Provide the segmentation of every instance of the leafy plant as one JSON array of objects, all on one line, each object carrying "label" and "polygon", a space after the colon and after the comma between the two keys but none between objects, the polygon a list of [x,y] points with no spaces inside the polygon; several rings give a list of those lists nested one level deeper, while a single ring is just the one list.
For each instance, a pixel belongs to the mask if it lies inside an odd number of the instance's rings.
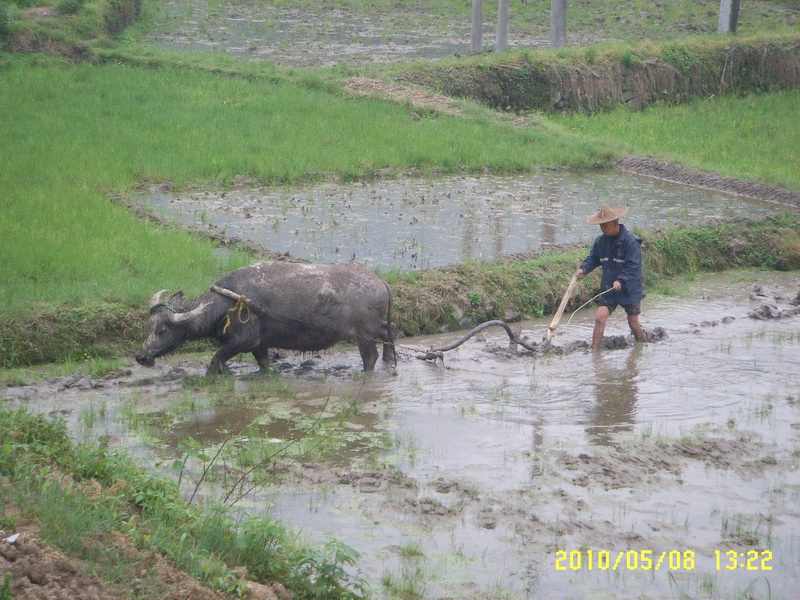
[{"label": "leafy plant", "polygon": [[60,14],[75,14],[81,9],[83,4],[83,0],[59,0],[55,6],[55,10]]},{"label": "leafy plant", "polygon": [[623,49],[621,56],[621,62],[624,67],[629,68],[634,67],[637,61],[635,56],[630,49]]},{"label": "leafy plant", "polygon": [[480,305],[481,297],[481,292],[472,290],[468,294],[468,298],[471,308],[475,309]]},{"label": "leafy plant", "polygon": [[16,18],[15,12],[7,2],[0,2],[0,50],[2,50],[13,34],[14,29],[13,25]]}]

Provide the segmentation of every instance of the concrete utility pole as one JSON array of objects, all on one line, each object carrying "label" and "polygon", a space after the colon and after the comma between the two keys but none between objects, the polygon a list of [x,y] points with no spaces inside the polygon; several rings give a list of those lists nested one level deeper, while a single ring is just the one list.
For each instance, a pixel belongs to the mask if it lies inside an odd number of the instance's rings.
[{"label": "concrete utility pole", "polygon": [[498,0],[498,15],[496,39],[496,52],[506,52],[508,48],[509,9],[510,0]]},{"label": "concrete utility pole", "polygon": [[551,0],[551,17],[550,40],[550,46],[553,48],[560,48],[566,45],[567,17],[567,0]]},{"label": "concrete utility pole", "polygon": [[471,50],[474,54],[482,51],[483,18],[483,0],[473,0],[472,7],[472,25],[471,46]]},{"label": "concrete utility pole", "polygon": [[737,30],[740,0],[720,0],[720,6],[718,26],[718,34],[724,34],[731,33],[735,34]]}]

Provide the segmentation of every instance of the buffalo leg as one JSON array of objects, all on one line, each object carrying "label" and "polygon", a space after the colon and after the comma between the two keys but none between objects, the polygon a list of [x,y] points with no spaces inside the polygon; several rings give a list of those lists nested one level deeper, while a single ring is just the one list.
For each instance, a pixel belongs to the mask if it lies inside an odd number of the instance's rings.
[{"label": "buffalo leg", "polygon": [[377,361],[379,355],[376,342],[374,340],[370,339],[359,338],[357,343],[362,359],[364,371],[372,371]]},{"label": "buffalo leg", "polygon": [[269,371],[269,348],[258,348],[258,349],[251,351],[256,360],[262,373],[265,373]]},{"label": "buffalo leg", "polygon": [[[397,329],[396,324],[385,322],[382,324],[379,337],[383,342],[383,348],[382,357],[383,361],[392,361],[396,363],[396,355],[394,343],[395,336]],[[391,326],[391,333],[389,329]]]},{"label": "buffalo leg", "polygon": [[236,355],[245,351],[239,343],[228,342],[221,347],[212,358],[209,364],[207,374],[209,377],[213,377],[227,371],[227,367],[226,362]]}]

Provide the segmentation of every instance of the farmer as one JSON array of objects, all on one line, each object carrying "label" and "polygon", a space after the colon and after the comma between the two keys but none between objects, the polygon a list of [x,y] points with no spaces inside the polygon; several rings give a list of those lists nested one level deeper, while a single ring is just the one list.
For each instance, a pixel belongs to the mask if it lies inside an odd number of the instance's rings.
[{"label": "farmer", "polygon": [[630,232],[618,219],[627,213],[627,207],[610,207],[605,205],[586,220],[591,224],[599,224],[603,234],[597,237],[589,255],[581,264],[575,275],[577,279],[581,279],[596,268],[602,265],[601,292],[595,322],[591,347],[595,351],[599,351],[607,319],[619,304],[626,312],[629,326],[637,342],[644,342],[644,333],[639,321],[640,303],[644,296],[641,256],[641,239]]}]

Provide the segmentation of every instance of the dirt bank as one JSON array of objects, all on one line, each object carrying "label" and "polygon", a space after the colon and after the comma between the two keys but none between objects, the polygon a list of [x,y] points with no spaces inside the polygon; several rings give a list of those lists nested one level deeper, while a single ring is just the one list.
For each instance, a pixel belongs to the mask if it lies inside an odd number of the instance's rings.
[{"label": "dirt bank", "polygon": [[779,205],[794,208],[800,208],[800,192],[779,188],[745,180],[725,177],[711,173],[706,173],[644,157],[626,157],[617,162],[616,169],[622,172],[631,173],[670,182],[693,186],[725,193],[772,202]]},{"label": "dirt bank", "polygon": [[[0,540],[0,582],[5,573],[11,574],[10,596],[16,600],[117,600],[134,597],[148,587],[148,581],[157,581],[164,593],[163,597],[175,600],[223,600],[223,596],[203,586],[181,571],[164,558],[154,553],[141,553],[128,538],[119,533],[110,535],[102,545],[108,551],[124,552],[134,559],[136,572],[130,574],[130,584],[115,584],[104,581],[94,574],[92,568],[84,561],[74,557],[69,557],[42,542],[35,524],[27,523],[24,527],[25,531],[12,543]],[[276,595],[261,595],[260,599],[277,598]]]},{"label": "dirt bank", "polygon": [[11,574],[11,596],[17,600],[111,600],[125,597],[126,593],[122,586],[115,586],[107,584],[91,574],[83,562],[74,558],[68,558],[58,552],[41,545],[34,534],[28,533],[18,538],[9,536],[14,542],[0,541],[0,575]]},{"label": "dirt bank", "polygon": [[600,111],[623,105],[639,110],[656,103],[675,104],[697,98],[719,95],[794,88],[800,83],[800,47],[795,39],[721,39],[715,40],[685,41],[676,44],[665,43],[654,49],[652,45],[630,47],[603,61],[596,59],[596,49],[584,50],[583,56],[575,56],[567,63],[551,56],[515,54],[496,61],[491,58],[469,60],[456,64],[417,65],[406,70],[400,78],[450,96],[469,98],[500,110],[517,112],[540,111]]}]

